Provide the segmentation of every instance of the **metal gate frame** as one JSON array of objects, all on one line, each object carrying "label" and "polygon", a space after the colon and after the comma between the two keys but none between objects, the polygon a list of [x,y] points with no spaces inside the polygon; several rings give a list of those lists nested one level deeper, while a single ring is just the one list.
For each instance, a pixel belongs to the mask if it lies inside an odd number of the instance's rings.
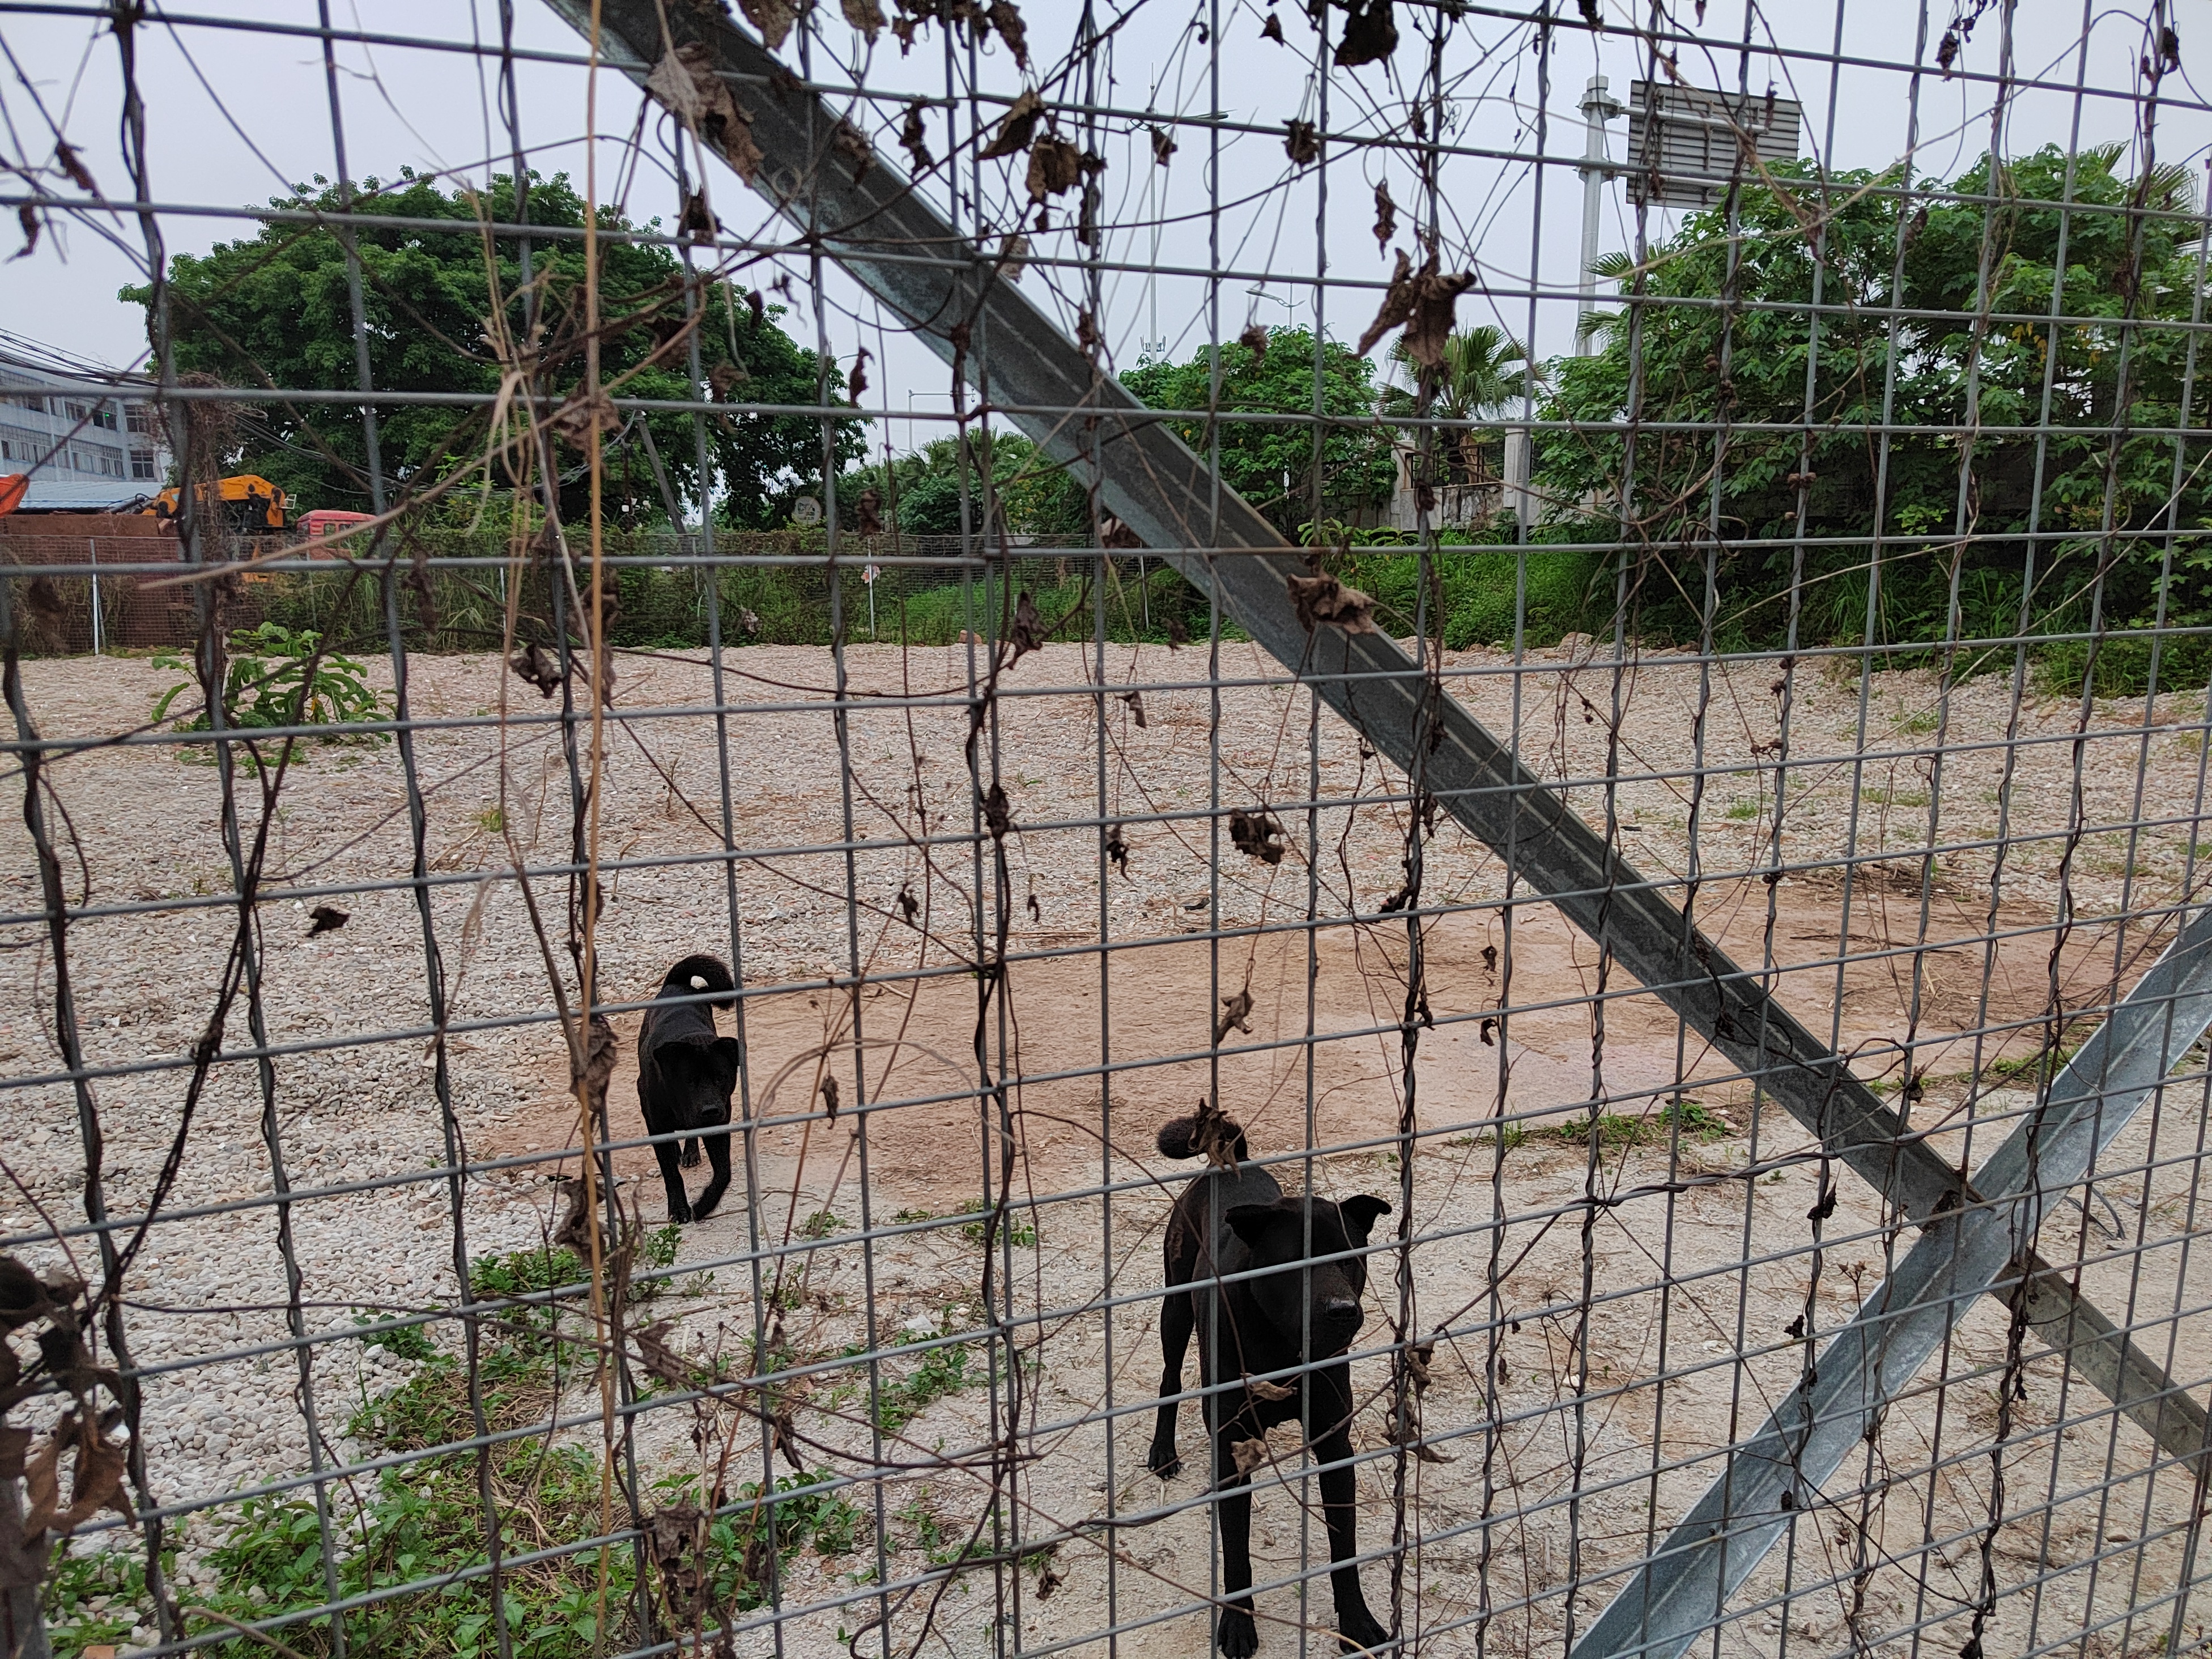
[{"label": "metal gate frame", "polygon": [[608,64],[667,106],[650,76],[680,46],[698,45],[739,103],[752,155],[692,129],[823,255],[840,265],[1054,459],[1072,467],[1139,538],[1236,615],[1255,639],[1523,879],[1762,1088],[1923,1233],[1905,1257],[1806,1370],[1803,1381],[1757,1434],[1732,1448],[1723,1475],[1645,1561],[1575,1648],[1579,1659],[1680,1654],[1789,1528],[1799,1491],[1815,1491],[1983,1294],[2020,1307],[2030,1328],[2199,1481],[2188,1551],[2194,1560],[2212,1418],[2033,1243],[2054,1196],[2078,1181],[2212,1023],[2212,909],[2198,914],[1971,1182],[1942,1161],[1835,1053],[1778,1005],[1760,975],[1735,965],[1655,883],[1644,877],[1434,680],[1435,667],[1384,636],[1305,624],[1290,586],[1306,567],[1273,528],[1007,279],[1003,263],[952,228],[854,127],[731,21],[640,0],[546,0]]}]

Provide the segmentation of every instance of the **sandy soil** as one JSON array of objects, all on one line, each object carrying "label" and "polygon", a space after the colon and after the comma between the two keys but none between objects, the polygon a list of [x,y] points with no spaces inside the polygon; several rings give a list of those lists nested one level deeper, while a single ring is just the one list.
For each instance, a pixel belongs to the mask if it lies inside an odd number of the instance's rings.
[{"label": "sandy soil", "polygon": [[[1412,1242],[1377,1258],[1364,1344],[1389,1323],[1449,1331],[1423,1406],[1444,1462],[1408,1461],[1407,1626],[1438,1651],[1559,1652],[1629,1565],[1717,1473],[1732,1423],[1755,1418],[1797,1378],[1805,1351],[1787,1328],[1844,1319],[1908,1242],[1846,1174],[1819,1253],[1808,1213],[1818,1196],[1807,1137],[1447,821],[1430,846],[1425,1028],[1413,1078],[1416,1152],[1400,1168],[1407,923],[1379,915],[1406,844],[1395,779],[1302,696],[1266,683],[1221,692],[1218,727],[1203,661],[1050,646],[1011,673],[976,744],[1013,825],[1005,997],[980,1021],[965,652],[847,653],[853,696],[841,724],[826,653],[768,647],[731,653],[725,752],[704,667],[666,658],[623,663],[599,824],[603,1000],[648,997],[667,963],[738,946],[751,1176],[720,1213],[685,1231],[666,1336],[682,1352],[732,1355],[779,1309],[795,1363],[940,1336],[966,1337],[983,1376],[993,1314],[1024,1364],[1022,1460],[1007,1515],[1021,1539],[1117,1511],[1182,1507],[1061,1545],[1039,1596],[1039,1564],[884,1607],[863,1579],[926,1571],[930,1535],[969,1527],[985,1486],[965,1454],[993,1432],[993,1389],[957,1388],[884,1454],[905,1469],[851,1494],[870,1515],[858,1554],[794,1564],[782,1582],[787,1652],[838,1646],[837,1632],[887,1610],[902,1643],[932,1617],[956,1653],[988,1651],[991,1620],[1021,1623],[1028,1645],[1079,1643],[1114,1623],[1121,1652],[1180,1654],[1201,1641],[1209,1529],[1194,1474],[1164,1487],[1141,1473],[1157,1358],[1158,1226],[1180,1174],[1152,1150],[1164,1120],[1214,1091],[1265,1156],[1311,1149],[1324,1194],[1411,1194]],[[569,780],[545,703],[484,658],[411,664],[416,759],[448,1021],[441,1075],[410,859],[404,776],[392,746],[319,748],[288,779],[270,813],[258,1012],[314,1353],[306,1394],[283,1336],[261,1084],[247,1060],[213,1068],[132,1284],[136,1358],[162,1370],[148,1385],[147,1457],[163,1501],[205,1504],[305,1470],[308,1398],[332,1453],[352,1408],[406,1374],[342,1339],[362,1310],[450,1307],[456,1293],[447,1126],[476,1161],[516,1160],[465,1186],[465,1256],[540,1240],[577,1122],[508,836],[536,866],[567,845]],[[1696,915],[1738,963],[1770,967],[1784,1000],[1950,1156],[1978,1164],[2031,1097],[2011,1071],[2064,1019],[2131,984],[2197,844],[2205,744],[2201,698],[2096,704],[1669,657],[1620,671],[1564,651],[1455,655],[1452,690],[1602,823],[1608,789],[1626,856],[1649,876],[1696,872]],[[94,746],[51,766],[77,842],[66,856],[72,975],[106,1139],[109,1206],[140,1207],[177,1132],[185,1069],[237,922],[215,771],[145,746]],[[1790,1653],[1844,1649],[1863,1541],[1860,1629],[1871,1650],[1957,1648],[1983,1561],[2002,1310],[1985,1305],[1885,1427],[1880,1502],[1839,1475],[1819,1523],[1801,1526]],[[2043,1357],[2029,1364],[1994,1543],[1999,1652],[2172,1585],[2188,1495],[2171,1470],[2151,1486],[2148,1443]],[[2043,1239],[2186,1383],[2212,1370],[2191,1230],[2201,1091],[2171,1090],[2117,1145],[2098,1194]],[[82,1212],[84,1161],[52,1038],[52,969],[40,927],[8,926],[0,1050],[15,1089],[4,1229],[27,1259],[51,1259],[46,1219]],[[171,677],[140,660],[39,662],[27,666],[29,705],[49,738],[128,730]],[[869,1367],[823,1370],[788,1392],[813,1461],[863,1468]],[[980,1253],[960,1213],[1011,1150],[1021,1242],[986,1310]],[[1323,1551],[1298,1511],[1294,1438],[1276,1447],[1294,1490],[1263,1492],[1255,1512],[1262,1579]],[[1358,1429],[1365,1548],[1383,1549],[1398,1457],[1371,1401]],[[1270,806],[1291,852],[1279,865],[1213,855],[1220,808]],[[695,1461],[690,1413],[653,1411],[638,1437],[650,1469]],[[638,1134],[633,1011],[616,1016],[615,1135]],[[659,1182],[645,1148],[615,1154],[631,1202],[660,1220]],[[1724,1653],[1778,1652],[1782,1612],[1732,1624]],[[1262,1595],[1264,1652],[1290,1652],[1297,1598]],[[19,917],[38,906],[18,812],[6,861]],[[1595,1149],[1571,1132],[1597,1108],[1645,1127]],[[1223,1000],[1249,989],[1249,1028],[1212,1051]],[[565,884],[532,886],[558,957]],[[1101,867],[1100,822],[1122,825],[1127,869]],[[1266,679],[1249,648],[1224,647],[1229,679]],[[1741,1600],[1753,1607],[1783,1583],[1779,1551]],[[1662,1109],[1692,1098],[1707,1115],[1670,1133]],[[308,938],[306,910],[329,902],[346,925]],[[1366,1573],[1370,1603],[1389,1606],[1390,1566]],[[878,1386],[912,1375],[913,1356],[883,1360]],[[1381,1359],[1355,1363],[1370,1395],[1387,1383]],[[246,1009],[227,1027],[226,1053],[250,1043]],[[1005,1120],[975,1080],[1006,1079]]]}]

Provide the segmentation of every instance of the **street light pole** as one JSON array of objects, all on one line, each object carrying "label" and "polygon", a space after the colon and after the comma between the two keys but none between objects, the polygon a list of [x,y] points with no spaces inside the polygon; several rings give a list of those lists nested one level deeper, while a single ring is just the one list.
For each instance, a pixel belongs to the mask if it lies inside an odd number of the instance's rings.
[{"label": "street light pole", "polygon": [[1589,325],[1595,310],[1596,276],[1592,268],[1597,257],[1603,185],[1608,174],[1606,124],[1623,112],[1622,106],[1607,96],[1607,79],[1601,75],[1591,76],[1580,106],[1586,125],[1585,165],[1580,169],[1583,193],[1577,322],[1573,353],[1578,356],[1590,354]]}]

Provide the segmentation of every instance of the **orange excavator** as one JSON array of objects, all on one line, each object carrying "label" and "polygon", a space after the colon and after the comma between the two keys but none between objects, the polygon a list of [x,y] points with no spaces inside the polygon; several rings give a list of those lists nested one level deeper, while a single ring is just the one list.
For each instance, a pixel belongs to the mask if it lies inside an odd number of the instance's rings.
[{"label": "orange excavator", "polygon": [[[289,499],[281,488],[257,475],[234,475],[221,479],[215,489],[214,502],[218,526],[233,533],[256,534],[285,530]],[[159,493],[146,511],[165,522],[178,515],[179,490],[173,485]],[[196,498],[204,507],[210,501],[208,486],[202,484],[196,489]]]}]

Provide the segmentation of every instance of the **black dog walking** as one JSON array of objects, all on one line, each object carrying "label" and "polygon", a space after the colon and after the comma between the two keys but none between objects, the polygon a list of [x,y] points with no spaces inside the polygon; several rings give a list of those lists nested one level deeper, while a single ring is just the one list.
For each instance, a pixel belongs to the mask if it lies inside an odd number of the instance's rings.
[{"label": "black dog walking", "polygon": [[[1224,1586],[1229,1600],[1218,1620],[1219,1650],[1229,1659],[1249,1659],[1259,1645],[1250,1588],[1249,1474],[1239,1468],[1234,1447],[1262,1438],[1267,1426],[1297,1418],[1306,1395],[1304,1425],[1316,1460],[1326,1467],[1319,1477],[1332,1562],[1348,1563],[1357,1555],[1354,1475],[1350,1467],[1352,1397],[1346,1351],[1362,1323],[1364,1259],[1323,1260],[1365,1246],[1376,1218],[1392,1207],[1381,1199],[1361,1194],[1343,1201],[1286,1197],[1267,1171],[1244,1166],[1248,1151],[1242,1128],[1210,1109],[1164,1125],[1157,1141],[1164,1156],[1182,1159],[1208,1152],[1229,1163],[1196,1176],[1178,1197],[1166,1231],[1162,1395],[1148,1465],[1164,1480],[1179,1472],[1174,1431],[1187,1346],[1196,1331],[1205,1386],[1242,1376],[1247,1380],[1317,1361],[1307,1374],[1207,1394],[1204,1402],[1212,1454]],[[1338,1626],[1345,1647],[1373,1650],[1389,1638],[1364,1603],[1356,1565],[1342,1565],[1330,1574]],[[1272,1267],[1280,1270],[1226,1285],[1206,1285],[1207,1279]]]},{"label": "black dog walking", "polygon": [[[714,1008],[736,1004],[733,994],[697,1000],[702,994],[732,994],[735,985],[728,967],[712,955],[696,954],[680,960],[667,971],[654,1005],[644,1015],[638,1042],[638,1092],[647,1133],[665,1137],[690,1132],[679,1153],[674,1139],[658,1139],[653,1146],[664,1181],[671,1223],[707,1218],[718,1205],[732,1180],[727,1127],[743,1049],[738,1039],[716,1036]],[[697,1166],[702,1139],[714,1176],[695,1204],[688,1200],[681,1168]]]}]

